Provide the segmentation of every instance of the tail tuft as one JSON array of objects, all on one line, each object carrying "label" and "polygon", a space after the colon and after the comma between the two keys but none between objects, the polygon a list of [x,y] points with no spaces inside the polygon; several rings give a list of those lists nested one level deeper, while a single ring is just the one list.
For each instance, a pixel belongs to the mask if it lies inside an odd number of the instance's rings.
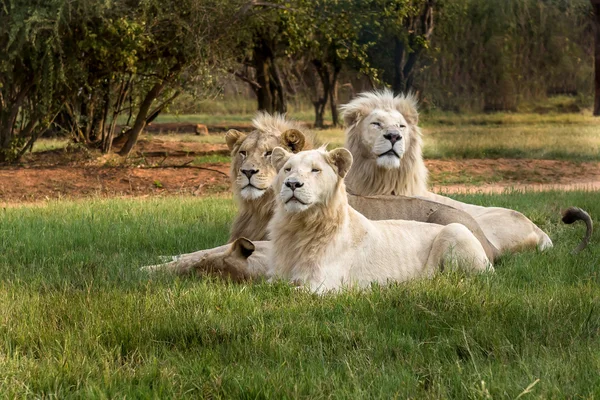
[{"label": "tail tuft", "polygon": [[573,254],[578,253],[587,247],[591,238],[593,231],[593,223],[591,218],[589,214],[584,210],[580,208],[576,207],[570,207],[562,211],[562,219],[563,223],[567,224],[571,224],[575,222],[580,220],[585,222],[586,228],[586,233],[583,239],[577,248],[573,250]]}]

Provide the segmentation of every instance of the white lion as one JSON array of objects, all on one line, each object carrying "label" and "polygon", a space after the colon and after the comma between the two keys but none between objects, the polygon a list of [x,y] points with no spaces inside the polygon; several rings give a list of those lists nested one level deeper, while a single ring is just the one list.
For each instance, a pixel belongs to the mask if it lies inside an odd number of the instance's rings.
[{"label": "white lion", "polygon": [[341,108],[347,129],[346,134],[346,146],[354,157],[354,164],[346,180],[350,192],[359,195],[394,195],[419,196],[463,210],[472,216],[478,223],[489,241],[501,252],[513,252],[525,248],[536,248],[543,250],[553,246],[550,237],[520,212],[498,207],[483,207],[464,203],[429,192],[427,186],[427,172],[422,156],[422,138],[418,123],[417,101],[413,94],[396,96],[388,90],[363,93]]},{"label": "white lion", "polygon": [[352,154],[347,150],[342,148],[327,152],[322,149],[302,152],[294,155],[279,147],[273,150],[272,163],[279,172],[272,186],[277,193],[275,213],[268,226],[271,242],[270,275],[307,285],[314,291],[322,292],[349,286],[365,286],[372,282],[404,281],[419,277],[427,277],[455,262],[470,270],[479,271],[493,269],[481,244],[464,225],[453,223],[445,226],[418,222],[397,220],[371,221],[349,206],[344,181],[344,177],[352,165]]}]

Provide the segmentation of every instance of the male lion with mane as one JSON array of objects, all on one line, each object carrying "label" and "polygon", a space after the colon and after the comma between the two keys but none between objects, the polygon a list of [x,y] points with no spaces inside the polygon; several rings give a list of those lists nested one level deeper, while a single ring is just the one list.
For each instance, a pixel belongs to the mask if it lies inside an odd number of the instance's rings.
[{"label": "male lion with mane", "polygon": [[328,152],[321,149],[292,154],[281,148],[273,150],[272,163],[279,172],[272,187],[278,192],[276,211],[269,225],[269,233],[272,243],[271,252],[268,258],[271,265],[271,275],[309,286],[312,291],[321,292],[352,286],[364,287],[373,282],[404,281],[415,278],[432,276],[435,272],[455,263],[468,270],[481,271],[493,269],[480,242],[464,225],[455,223],[444,226],[435,224],[411,221],[393,220],[371,221],[349,206],[344,179],[352,163],[352,155],[347,149],[341,148]]},{"label": "male lion with mane", "polygon": [[[538,247],[541,251],[553,246],[549,236],[522,214],[516,211],[498,207],[485,207],[463,203],[428,191],[427,172],[422,155],[422,135],[418,123],[417,98],[412,94],[395,96],[388,90],[363,93],[341,108],[346,128],[346,146],[354,156],[354,163],[346,179],[350,193],[363,196],[382,195],[397,195],[421,197],[465,211],[475,219],[492,245],[500,252],[514,252],[522,249]],[[592,220],[585,211],[572,207],[567,210],[562,221],[570,223],[582,219],[587,225],[586,237],[577,250],[584,248],[591,236]]]},{"label": "male lion with mane", "polygon": [[228,147],[231,151],[232,160],[230,174],[232,182],[232,191],[238,207],[238,213],[232,225],[229,242],[241,237],[246,237],[252,240],[266,240],[266,226],[272,215],[274,195],[270,186],[276,174],[270,160],[273,149],[278,146],[283,147],[295,153],[313,146],[314,136],[297,122],[287,119],[282,115],[271,115],[267,113],[258,113],[251,123],[255,129],[250,133],[246,134],[235,130],[229,130],[224,137]]}]

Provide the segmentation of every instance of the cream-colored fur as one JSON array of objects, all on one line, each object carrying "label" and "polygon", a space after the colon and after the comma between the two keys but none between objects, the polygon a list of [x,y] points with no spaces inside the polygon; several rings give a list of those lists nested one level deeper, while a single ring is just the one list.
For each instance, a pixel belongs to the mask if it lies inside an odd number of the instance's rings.
[{"label": "cream-colored fur", "polygon": [[228,146],[231,151],[232,160],[230,174],[232,189],[238,208],[238,213],[232,225],[229,242],[241,237],[245,237],[251,240],[264,240],[266,236],[266,226],[272,215],[273,203],[273,191],[269,188],[276,173],[270,162],[271,152],[277,146],[282,146],[294,152],[300,151],[306,148],[312,148],[314,138],[312,134],[296,122],[290,120],[281,115],[272,115],[265,113],[258,113],[252,122],[255,130],[248,134],[233,130],[228,131],[225,138]]},{"label": "cream-colored fur", "polygon": [[445,226],[409,221],[370,221],[349,206],[343,179],[352,165],[352,156],[347,149],[338,149],[328,152],[321,149],[303,152],[294,155],[281,148],[273,150],[272,163],[279,171],[273,185],[277,192],[275,213],[269,225],[269,236],[272,242],[270,255],[267,260],[271,263],[271,275],[310,286],[311,290],[321,292],[349,286],[365,286],[372,282],[403,281],[419,277],[429,277],[441,268],[450,266],[455,261],[468,270],[482,271],[492,268],[483,248],[479,242],[467,228],[460,224],[450,224]]},{"label": "cream-colored fur", "polygon": [[[389,91],[363,93],[349,103],[341,107],[347,128],[345,147],[352,152],[355,162],[346,180],[352,193],[367,196],[384,194],[393,195],[425,195],[427,191],[427,170],[422,159],[422,133],[417,125],[416,98],[412,95],[394,97]],[[391,132],[397,132],[402,139],[393,144],[383,136]]]},{"label": "cream-colored fur", "polygon": [[[393,195],[420,196],[465,211],[477,221],[487,238],[500,252],[512,252],[527,248],[537,248],[541,250],[552,247],[552,242],[546,234],[521,213],[508,209],[496,207],[483,207],[464,203],[429,192],[427,188],[427,171],[423,161],[421,135],[418,125],[418,116],[416,100],[413,95],[401,95],[395,97],[390,90],[364,93],[342,107],[343,117],[347,126],[346,137],[346,146],[354,157],[354,163],[346,180],[350,192],[359,195]],[[404,144],[403,152],[397,152],[398,157],[392,155],[380,156],[387,148],[392,148],[391,142],[383,137],[390,131],[398,131],[398,127],[406,126],[400,130]]]}]

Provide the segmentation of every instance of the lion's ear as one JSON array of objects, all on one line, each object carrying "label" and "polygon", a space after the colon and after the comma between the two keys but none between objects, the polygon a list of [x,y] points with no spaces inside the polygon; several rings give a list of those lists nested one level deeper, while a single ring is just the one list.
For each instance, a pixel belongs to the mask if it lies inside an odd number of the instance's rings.
[{"label": "lion's ear", "polygon": [[252,255],[255,250],[255,245],[249,240],[243,237],[242,237],[235,240],[232,245],[232,255],[234,255],[246,259],[251,255]]},{"label": "lion's ear", "polygon": [[328,153],[328,157],[331,164],[337,168],[337,172],[340,177],[345,177],[351,167],[353,160],[352,154],[347,149],[343,148],[338,148],[333,150]]},{"label": "lion's ear", "polygon": [[280,140],[281,145],[286,147],[290,149],[292,153],[297,153],[303,150],[306,143],[306,139],[303,133],[296,129],[288,129],[281,135]]},{"label": "lion's ear", "polygon": [[273,149],[271,157],[271,162],[273,166],[276,170],[278,172],[292,155],[293,154],[286,151],[286,150],[280,147],[277,147]]},{"label": "lion's ear", "polygon": [[409,124],[414,126],[418,125],[419,118],[418,107],[418,101],[417,96],[414,92],[409,92],[409,93],[395,97],[394,101],[395,101],[396,108],[404,117]]},{"label": "lion's ear", "polygon": [[225,135],[225,139],[229,150],[233,150],[236,144],[247,136],[246,134],[241,132],[234,129],[230,129]]},{"label": "lion's ear", "polygon": [[351,104],[341,106],[340,111],[341,111],[345,126],[349,128],[353,126],[363,117],[362,112],[362,107],[351,107]]}]

